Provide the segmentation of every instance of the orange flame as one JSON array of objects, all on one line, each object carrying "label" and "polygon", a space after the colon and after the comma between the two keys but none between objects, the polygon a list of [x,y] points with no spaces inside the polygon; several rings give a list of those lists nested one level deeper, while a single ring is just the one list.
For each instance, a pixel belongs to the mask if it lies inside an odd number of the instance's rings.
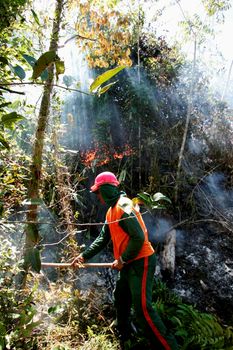
[{"label": "orange flame", "polygon": [[127,144],[126,144],[121,152],[120,151],[116,151],[112,153],[107,146],[102,146],[101,148],[97,148],[89,150],[85,152],[82,152],[81,155],[82,162],[86,167],[90,167],[94,165],[96,166],[100,166],[108,163],[113,159],[121,159],[125,156],[130,156],[134,154],[136,152]]}]

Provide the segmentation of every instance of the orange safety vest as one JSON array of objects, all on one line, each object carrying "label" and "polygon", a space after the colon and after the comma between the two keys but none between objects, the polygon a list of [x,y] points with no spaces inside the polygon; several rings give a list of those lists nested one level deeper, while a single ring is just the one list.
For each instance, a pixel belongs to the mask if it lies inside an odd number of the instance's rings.
[{"label": "orange safety vest", "polygon": [[[106,215],[106,221],[109,226],[111,238],[113,243],[113,251],[115,259],[119,259],[125,250],[127,246],[130,239],[129,235],[120,227],[119,222],[125,212],[119,204],[120,198],[117,203],[114,207],[110,207]],[[148,239],[148,232],[140,213],[132,206],[131,215],[135,214],[142,229],[143,230],[145,239],[142,247],[138,254],[134,259],[130,260],[131,261],[135,260],[152,255],[154,253],[154,249]]]}]

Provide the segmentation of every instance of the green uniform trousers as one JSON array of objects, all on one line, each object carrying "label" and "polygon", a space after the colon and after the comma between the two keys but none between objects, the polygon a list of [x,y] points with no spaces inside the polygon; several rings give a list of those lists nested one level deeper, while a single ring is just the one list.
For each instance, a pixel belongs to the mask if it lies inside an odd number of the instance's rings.
[{"label": "green uniform trousers", "polygon": [[156,311],[152,306],[152,287],[154,280],[156,258],[155,254],[148,257],[136,260],[124,266],[122,270],[119,273],[114,294],[116,313],[119,333],[124,335],[128,331],[131,311],[131,306],[133,306],[135,313],[137,322],[143,331],[145,336],[150,342],[155,350],[170,350],[170,349],[174,350],[179,349],[175,339],[168,331],[160,317]]}]

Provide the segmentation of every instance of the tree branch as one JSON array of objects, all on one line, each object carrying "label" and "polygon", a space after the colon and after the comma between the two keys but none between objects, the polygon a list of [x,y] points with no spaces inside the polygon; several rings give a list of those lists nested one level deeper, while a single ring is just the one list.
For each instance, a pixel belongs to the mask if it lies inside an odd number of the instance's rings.
[{"label": "tree branch", "polygon": [[[3,89],[8,91],[13,92],[6,88],[4,87],[6,86],[10,86],[19,85],[23,86],[24,85],[40,85],[45,86],[45,83],[36,82],[13,82],[11,83],[0,83],[0,89]],[[93,95],[93,94],[77,89],[67,87],[56,84],[53,84],[50,86],[72,91],[78,92],[87,95]],[[14,93],[22,94],[26,95],[25,94],[24,92],[16,92],[14,91]]]},{"label": "tree branch", "polygon": [[[21,92],[9,89],[2,86],[2,84],[0,84],[0,89],[4,90],[8,92],[22,95],[26,95],[25,94],[24,92]],[[10,84],[5,84],[8,85]]]}]

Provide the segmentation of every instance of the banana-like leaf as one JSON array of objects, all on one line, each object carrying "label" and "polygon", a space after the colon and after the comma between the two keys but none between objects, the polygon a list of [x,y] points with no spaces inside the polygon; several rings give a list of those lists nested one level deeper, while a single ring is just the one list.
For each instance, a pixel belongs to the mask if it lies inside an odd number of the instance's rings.
[{"label": "banana-like leaf", "polygon": [[127,67],[125,66],[120,66],[113,69],[111,69],[98,76],[92,83],[90,87],[90,92],[94,92],[95,91],[104,83],[120,72],[122,70]]},{"label": "banana-like leaf", "polygon": [[34,62],[32,79],[36,79],[41,75],[43,71],[53,63],[58,60],[58,57],[55,51],[48,51],[41,55],[38,60],[35,63]]}]

